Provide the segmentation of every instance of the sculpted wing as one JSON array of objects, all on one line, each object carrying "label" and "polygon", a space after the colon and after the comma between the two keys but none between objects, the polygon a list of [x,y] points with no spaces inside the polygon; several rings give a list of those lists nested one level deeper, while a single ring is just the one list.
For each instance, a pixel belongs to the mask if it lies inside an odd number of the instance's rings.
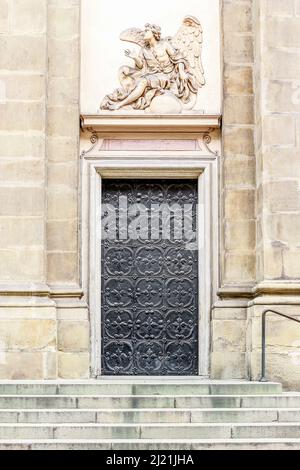
[{"label": "sculpted wing", "polygon": [[144,47],[145,43],[144,42],[144,32],[141,30],[137,28],[130,28],[123,31],[120,35],[120,40],[133,43],[139,45],[140,47]]},{"label": "sculpted wing", "polygon": [[200,88],[205,85],[204,69],[203,68],[201,56],[203,37],[203,31],[200,23],[198,19],[192,16],[186,16],[184,19],[182,24],[176,35],[173,37],[172,42],[173,46],[180,50],[180,51],[188,62]]}]

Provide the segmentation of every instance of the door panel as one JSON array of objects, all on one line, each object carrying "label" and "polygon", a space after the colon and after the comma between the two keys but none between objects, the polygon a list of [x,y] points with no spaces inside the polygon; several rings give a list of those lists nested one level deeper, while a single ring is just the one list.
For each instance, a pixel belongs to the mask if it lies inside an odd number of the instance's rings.
[{"label": "door panel", "polygon": [[102,275],[102,375],[152,375],[159,376],[198,375],[198,278],[197,223],[196,219],[197,207],[197,180],[102,180],[102,201],[103,207],[101,265]]}]

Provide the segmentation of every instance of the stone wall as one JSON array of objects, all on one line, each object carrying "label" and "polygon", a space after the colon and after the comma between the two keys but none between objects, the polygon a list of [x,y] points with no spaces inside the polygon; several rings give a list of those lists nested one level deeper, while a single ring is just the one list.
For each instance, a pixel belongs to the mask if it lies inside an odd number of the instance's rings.
[{"label": "stone wall", "polygon": [[[255,89],[257,184],[257,237],[258,243],[257,256],[257,290],[265,295],[256,301],[249,316],[252,331],[251,360],[251,372],[254,377],[258,377],[258,363],[260,334],[259,330],[260,316],[263,309],[269,306],[290,315],[300,318],[300,191],[300,141],[299,137],[300,87],[299,77],[300,57],[300,42],[299,38],[300,18],[300,2],[296,0],[285,1],[273,0],[254,1],[255,49]],[[300,325],[288,320],[271,317],[268,321],[268,370],[272,377],[283,381],[286,386],[300,388]]]},{"label": "stone wall", "polygon": [[[255,379],[260,378],[261,356],[261,324],[262,312],[269,308],[300,318],[299,234],[300,214],[299,172],[300,168],[299,127],[300,94],[299,69],[300,52],[299,47],[300,6],[299,1],[264,0],[246,1],[223,1],[224,67],[224,112],[223,143],[224,147],[222,208],[224,216],[222,230],[223,249],[221,286],[219,292],[220,297],[213,310],[212,329],[212,375],[217,378],[227,378],[231,377]],[[282,381],[287,388],[300,388],[300,325],[291,321],[269,315],[267,326],[267,374],[271,379]]]},{"label": "stone wall", "polygon": [[79,285],[78,216],[79,92],[79,22],[80,0],[1,0],[0,5],[0,365],[0,378],[26,379],[89,377],[89,327],[86,305],[79,300],[82,294]]},{"label": "stone wall", "polygon": [[[80,179],[79,142],[80,0],[0,0],[0,379],[88,378],[90,373],[90,329],[86,298],[87,292],[82,292],[80,244]],[[212,312],[211,333],[212,342],[211,369],[213,378],[258,378],[260,363],[260,328],[262,311],[269,306],[300,317],[300,250],[299,246],[300,216],[299,182],[300,164],[300,84],[299,80],[300,60],[299,46],[300,0],[222,0],[222,20],[224,79],[223,155],[220,164],[221,181],[220,204],[220,290]],[[271,378],[283,381],[287,387],[299,388],[300,326],[285,320],[270,318],[268,324],[268,373]]]}]

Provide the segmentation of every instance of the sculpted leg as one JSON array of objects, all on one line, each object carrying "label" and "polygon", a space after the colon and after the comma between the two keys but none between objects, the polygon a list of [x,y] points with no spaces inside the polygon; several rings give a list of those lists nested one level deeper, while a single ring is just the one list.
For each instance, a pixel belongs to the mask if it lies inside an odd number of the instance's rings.
[{"label": "sculpted leg", "polygon": [[117,110],[124,106],[125,106],[132,103],[141,97],[145,91],[145,90],[147,86],[147,79],[143,79],[138,82],[138,83],[135,89],[131,92],[129,96],[115,105],[113,109]]}]

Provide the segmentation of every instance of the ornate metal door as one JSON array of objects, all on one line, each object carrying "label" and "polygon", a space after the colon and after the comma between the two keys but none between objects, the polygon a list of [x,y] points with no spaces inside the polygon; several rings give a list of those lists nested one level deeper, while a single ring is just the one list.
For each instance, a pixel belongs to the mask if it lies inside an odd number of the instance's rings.
[{"label": "ornate metal door", "polygon": [[103,180],[102,193],[103,212],[102,221],[102,375],[152,375],[157,376],[198,375],[198,265],[196,208],[197,204],[197,182],[193,180]]}]

